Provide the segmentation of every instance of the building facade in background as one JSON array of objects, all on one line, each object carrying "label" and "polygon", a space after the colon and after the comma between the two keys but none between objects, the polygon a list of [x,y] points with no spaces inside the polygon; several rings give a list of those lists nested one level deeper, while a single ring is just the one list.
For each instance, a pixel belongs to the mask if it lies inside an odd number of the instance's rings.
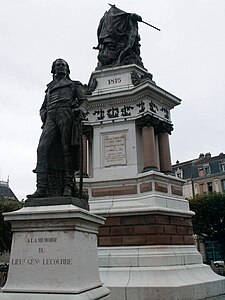
[{"label": "building facade in background", "polygon": [[175,176],[185,180],[186,182],[183,189],[184,194],[187,199],[194,196],[198,195],[202,195],[206,194],[210,192],[225,192],[225,154],[221,153],[217,156],[213,156],[209,153],[205,154],[201,153],[198,158],[193,159],[188,161],[182,162],[177,161],[177,163],[172,166]]},{"label": "building facade in background", "polygon": [[9,186],[9,180],[5,181],[0,181],[0,196],[6,198],[13,200],[14,198],[14,200],[18,200],[17,198]]},{"label": "building facade in background", "polygon": [[[207,194],[211,192],[216,192],[225,193],[225,154],[221,153],[217,156],[212,157],[210,153],[205,154],[201,153],[198,158],[193,159],[185,162],[180,163],[179,161],[174,165],[172,167],[175,176],[185,180],[183,188],[183,193],[186,199],[188,199],[194,196]],[[216,272],[220,274],[221,270],[220,268],[215,268],[212,261],[223,259],[221,249],[221,245],[217,241],[213,241],[205,239],[199,236],[195,235],[195,240],[197,248],[202,255],[204,261],[210,264]]]}]

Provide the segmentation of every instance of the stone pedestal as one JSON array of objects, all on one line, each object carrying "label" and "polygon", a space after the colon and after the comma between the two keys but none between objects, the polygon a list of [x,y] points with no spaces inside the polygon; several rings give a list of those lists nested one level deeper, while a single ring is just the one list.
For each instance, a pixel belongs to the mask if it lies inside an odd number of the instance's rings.
[{"label": "stone pedestal", "polygon": [[109,300],[198,300],[219,295],[225,295],[225,279],[213,272],[209,266],[203,264],[201,255],[197,251],[193,240],[192,219],[193,213],[189,209],[189,203],[183,196],[183,187],[184,181],[171,175],[171,163],[169,141],[169,135],[173,129],[170,111],[182,101],[156,85],[151,76],[146,70],[134,65],[130,65],[93,72],[90,81],[90,86],[95,88],[89,100],[90,108],[86,126],[91,127],[89,154],[89,178],[84,180],[84,187],[88,191],[90,208],[93,213],[106,217],[106,223],[99,228],[98,243],[98,249],[100,272],[101,279],[110,290]]},{"label": "stone pedestal", "polygon": [[[192,213],[189,209],[188,201],[182,197],[182,180],[154,171],[150,171],[139,175],[134,179],[109,182],[101,182],[102,188],[97,187],[91,201],[91,210],[95,213],[106,217],[106,223],[100,227],[98,237],[98,250],[100,273],[101,279],[110,290],[109,300],[176,300],[198,300],[220,295],[225,295],[225,279],[213,272],[211,268],[203,263],[201,254],[197,250],[194,243],[192,225]],[[130,194],[123,195],[126,186]],[[123,191],[121,183],[126,183]],[[108,188],[111,183],[115,187]],[[137,188],[128,189],[132,185]]]},{"label": "stone pedestal", "polygon": [[108,247],[99,248],[100,268],[100,274],[104,284],[108,286],[110,290],[110,300],[124,299],[135,300],[139,299],[142,300],[184,300],[207,299],[219,295],[225,296],[225,289],[224,278],[214,273],[208,265],[203,265],[201,256],[197,251],[195,246],[164,246]]},{"label": "stone pedestal", "polygon": [[13,237],[8,278],[6,284],[2,289],[0,295],[0,300],[36,300],[53,299],[78,300],[101,299],[108,295],[108,289],[102,286],[102,283],[99,277],[97,253],[96,240],[99,225],[104,224],[104,218],[96,216],[85,210],[77,207],[71,204],[65,205],[44,206],[30,207],[25,207],[17,211],[5,214],[5,220],[10,221],[12,225]]}]

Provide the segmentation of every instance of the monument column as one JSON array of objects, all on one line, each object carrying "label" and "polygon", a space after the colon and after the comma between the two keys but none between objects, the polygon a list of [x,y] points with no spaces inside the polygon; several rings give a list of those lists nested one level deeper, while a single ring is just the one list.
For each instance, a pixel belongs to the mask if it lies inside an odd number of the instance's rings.
[{"label": "monument column", "polygon": [[144,158],[144,171],[148,171],[153,169],[157,169],[157,162],[156,151],[155,140],[154,127],[152,126],[143,126],[142,129],[143,148]]},{"label": "monument column", "polygon": [[170,154],[169,139],[168,133],[161,133],[158,135],[159,139],[159,148],[160,162],[160,166],[161,172],[166,173],[172,173],[171,156]]},{"label": "monument column", "polygon": [[171,132],[172,130],[172,126],[171,124],[170,128],[165,128],[165,126],[168,127],[168,124],[166,124],[163,122],[159,128],[161,129],[159,133],[158,132],[159,149],[160,167],[160,171],[167,174],[170,173],[172,173],[172,168],[170,150],[169,139],[169,135],[167,131]]},{"label": "monument column", "polygon": [[143,151],[143,162],[144,166],[143,167],[143,171],[146,172],[152,170],[158,170],[157,147],[158,149],[155,138],[155,131],[159,123],[158,119],[148,114],[136,120],[136,123],[139,128],[141,128],[142,139]]}]

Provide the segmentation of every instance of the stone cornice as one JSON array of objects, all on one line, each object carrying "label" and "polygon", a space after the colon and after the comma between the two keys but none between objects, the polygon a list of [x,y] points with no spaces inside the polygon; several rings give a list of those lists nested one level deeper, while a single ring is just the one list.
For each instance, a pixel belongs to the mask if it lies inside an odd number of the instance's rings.
[{"label": "stone cornice", "polygon": [[162,133],[166,133],[171,134],[171,133],[173,130],[173,126],[172,124],[161,120],[151,115],[148,114],[136,120],[136,122],[137,126],[141,128],[145,126],[150,126],[154,127],[155,130],[157,134]]},{"label": "stone cornice", "polygon": [[144,81],[144,82],[133,88],[126,90],[119,90],[114,91],[112,97],[112,93],[105,93],[93,94],[89,97],[88,97],[90,108],[101,107],[109,105],[112,103],[117,104],[124,103],[133,102],[137,101],[142,98],[148,97],[154,101],[165,104],[169,109],[175,108],[173,107],[182,103],[180,99],[165,91],[153,84],[148,81]]},{"label": "stone cornice", "polygon": [[166,133],[171,134],[173,130],[173,124],[165,122],[166,121],[160,121],[160,122],[159,126],[156,129],[156,133]]}]

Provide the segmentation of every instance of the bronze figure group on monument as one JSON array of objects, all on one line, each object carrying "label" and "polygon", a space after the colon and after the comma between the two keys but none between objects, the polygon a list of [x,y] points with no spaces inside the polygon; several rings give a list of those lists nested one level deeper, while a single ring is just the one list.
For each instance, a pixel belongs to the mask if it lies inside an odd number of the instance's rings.
[{"label": "bronze figure group on monument", "polygon": [[[34,171],[36,174],[36,190],[33,194],[27,195],[28,200],[39,198],[60,197],[88,197],[82,191],[82,122],[87,115],[88,109],[87,88],[78,81],[74,81],[70,79],[70,71],[68,63],[64,60],[60,58],[53,62],[51,71],[53,79],[47,86],[45,93],[45,98],[40,110],[40,116],[43,123],[42,127],[42,131],[37,150],[37,164]],[[142,22],[158,30],[161,30],[143,21],[139,15],[128,13],[119,9],[114,5],[110,5],[111,7],[104,15],[101,19],[97,30],[98,44],[94,49],[98,50],[98,62],[96,70],[131,64],[136,64],[144,68],[140,54],[140,37],[138,33],[138,22]],[[80,174],[80,189],[76,186],[75,173],[78,170]]]}]

